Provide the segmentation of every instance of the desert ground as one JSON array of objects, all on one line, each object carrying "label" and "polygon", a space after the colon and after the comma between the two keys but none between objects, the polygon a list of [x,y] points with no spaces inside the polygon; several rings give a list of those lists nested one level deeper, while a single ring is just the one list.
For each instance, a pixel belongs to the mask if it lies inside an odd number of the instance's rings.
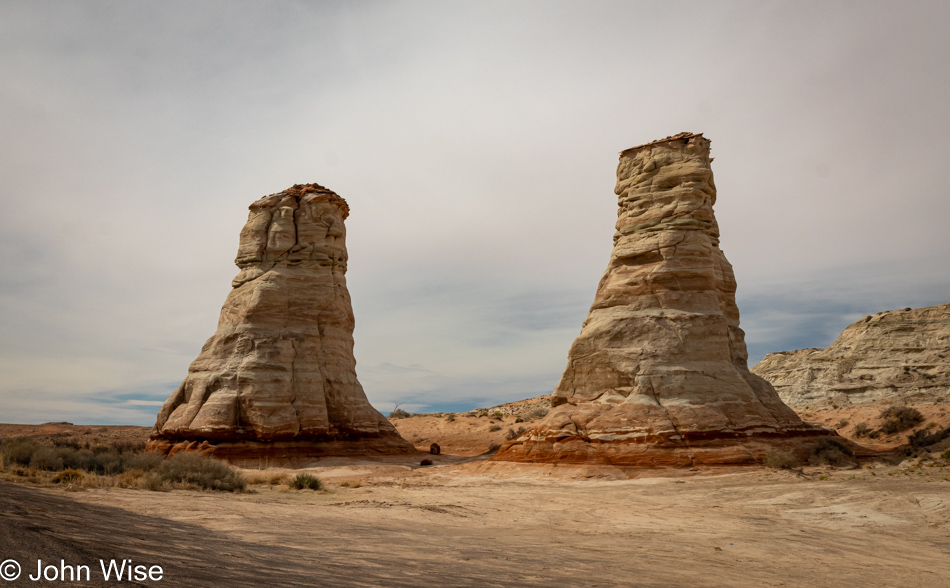
[{"label": "desert ground", "polygon": [[[397,419],[402,434],[421,437],[420,447],[440,438],[451,449],[451,438],[433,426],[413,434],[428,418],[463,431],[478,430],[454,445],[470,453],[364,460],[326,458],[301,469],[243,470],[252,483],[244,493],[70,487],[29,481],[7,472],[0,483],[0,547],[3,557],[23,561],[25,571],[35,575],[36,559],[73,564],[116,558],[164,568],[164,580],[123,585],[228,586],[549,586],[557,584],[584,586],[950,586],[950,461],[933,454],[911,459],[869,462],[854,470],[807,466],[797,471],[748,468],[654,470],[488,463],[482,446],[516,425],[514,414],[488,417],[466,414]],[[143,440],[148,430],[140,427],[83,427],[53,424],[0,428],[0,434],[75,435],[97,442]],[[324,491],[290,490],[286,478],[306,470],[324,481]],[[24,576],[8,585],[36,585]],[[420,457],[431,457],[435,465],[420,467]]]}]

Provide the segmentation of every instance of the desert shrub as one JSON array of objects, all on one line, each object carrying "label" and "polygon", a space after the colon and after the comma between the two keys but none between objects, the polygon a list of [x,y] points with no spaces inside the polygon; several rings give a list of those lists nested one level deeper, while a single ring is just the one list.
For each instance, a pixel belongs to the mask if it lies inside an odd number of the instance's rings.
[{"label": "desert shrub", "polygon": [[835,429],[840,429],[847,426],[850,422],[846,419],[840,419],[835,425]]},{"label": "desert shrub", "polygon": [[51,481],[58,484],[63,483],[69,484],[82,482],[85,478],[85,474],[79,470],[71,469],[66,469],[59,472]]},{"label": "desert shrub", "polygon": [[923,415],[916,409],[911,407],[890,407],[882,412],[880,416],[884,421],[879,429],[886,434],[892,434],[906,430],[924,421]]},{"label": "desert shrub", "polygon": [[162,461],[161,465],[150,472],[145,477],[144,481],[147,489],[159,489],[166,485],[177,485],[196,487],[203,489],[225,491],[240,491],[246,488],[246,481],[242,475],[225,462],[205,455],[192,453],[178,453]]},{"label": "desert shrub", "polygon": [[809,462],[813,465],[829,465],[837,467],[854,466],[858,464],[851,449],[841,442],[831,439],[821,439],[813,450]]},{"label": "desert shrub", "polygon": [[389,419],[398,419],[407,418],[411,416],[408,412],[399,408],[395,408],[389,415]]},{"label": "desert shrub", "polygon": [[121,488],[132,488],[143,487],[143,479],[146,474],[143,470],[131,469],[116,475],[113,479],[113,486]]},{"label": "desert shrub", "polygon": [[119,441],[114,441],[107,446],[107,448],[120,454],[133,453],[140,453],[144,451],[146,444],[144,441],[121,440]]},{"label": "desert shrub", "polygon": [[56,471],[64,468],[64,463],[59,451],[55,448],[47,446],[40,446],[31,453],[30,466],[39,470]]},{"label": "desert shrub", "polygon": [[303,490],[305,489],[310,490],[320,490],[324,487],[322,482],[319,478],[308,473],[302,473],[294,477],[290,482],[290,486],[292,489]]},{"label": "desert shrub", "polygon": [[450,413],[445,416],[445,421],[450,422],[452,422],[456,420],[456,416],[454,413]]},{"label": "desert shrub", "polygon": [[944,460],[950,460],[950,448],[948,448],[941,453],[940,457]]},{"label": "desert shrub", "polygon": [[549,409],[545,408],[539,408],[534,410],[529,413],[529,418],[541,418],[545,417],[549,413]]},{"label": "desert shrub", "polygon": [[500,430],[502,427],[500,425],[494,424],[489,427],[489,432],[494,432]]},{"label": "desert shrub", "polygon": [[88,448],[88,444],[74,438],[63,435],[53,435],[50,439],[54,447],[65,447],[75,449],[81,449]]},{"label": "desert shrub", "polygon": [[515,420],[515,423],[520,423],[524,422],[524,418],[522,416],[518,415]]},{"label": "desert shrub", "polygon": [[938,443],[950,436],[950,425],[947,428],[933,432],[923,429],[916,431],[908,436],[908,444],[910,449],[917,449]]},{"label": "desert shrub", "polygon": [[853,432],[854,437],[863,437],[867,436],[871,433],[871,429],[867,422],[861,422],[856,424]]},{"label": "desert shrub", "polygon": [[493,453],[497,452],[500,448],[500,445],[496,443],[492,442],[489,446],[487,452],[489,453]]},{"label": "desert shrub", "polygon": [[525,432],[526,432],[526,428],[522,426],[517,429],[509,429],[505,436],[506,440],[512,440],[518,437]]},{"label": "desert shrub", "polygon": [[144,452],[146,453],[126,454],[122,456],[122,471],[137,470],[144,472],[148,472],[160,466],[164,460],[163,456],[157,453],[151,452]]},{"label": "desert shrub", "polygon": [[502,412],[498,411],[496,411],[493,416],[498,419],[502,420],[504,419],[504,415]]},{"label": "desert shrub", "polygon": [[14,464],[24,466],[29,465],[32,459],[33,452],[40,448],[41,444],[31,437],[18,436],[4,439],[0,447],[0,452],[3,456],[6,464]]},{"label": "desert shrub", "polygon": [[780,469],[791,469],[799,467],[801,464],[800,460],[792,453],[785,450],[775,449],[767,453],[764,459],[764,465],[771,468]]}]

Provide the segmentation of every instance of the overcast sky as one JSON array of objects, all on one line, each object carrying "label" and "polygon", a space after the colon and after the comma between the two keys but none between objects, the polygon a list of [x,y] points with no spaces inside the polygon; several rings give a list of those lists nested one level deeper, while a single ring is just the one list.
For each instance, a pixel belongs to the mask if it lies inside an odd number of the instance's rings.
[{"label": "overcast sky", "polygon": [[0,422],[153,423],[159,405],[178,384],[214,327],[236,269],[232,263],[250,202],[296,183],[319,182],[348,200],[349,286],[357,322],[355,337],[358,375],[373,405],[387,413],[397,401],[413,411],[470,409],[552,392],[609,258],[616,211],[615,172],[619,150],[683,131],[702,132],[711,140],[723,250],[736,269],[740,310],[753,365],[769,351],[826,346],[853,320],[883,310],[950,301],[948,165],[950,148],[950,5],[945,2],[447,2],[46,2],[30,0],[0,6]]}]

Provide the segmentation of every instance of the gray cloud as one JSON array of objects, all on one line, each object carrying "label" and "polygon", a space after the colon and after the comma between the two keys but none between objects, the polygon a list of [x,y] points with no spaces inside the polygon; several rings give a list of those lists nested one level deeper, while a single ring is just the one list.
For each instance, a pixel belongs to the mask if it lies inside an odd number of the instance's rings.
[{"label": "gray cloud", "polygon": [[703,131],[713,142],[722,244],[739,277],[739,302],[753,357],[781,348],[826,345],[853,315],[946,301],[949,203],[942,174],[950,149],[940,139],[950,128],[945,4],[842,3],[418,2],[321,3],[271,2],[60,3],[40,1],[0,5],[0,199],[0,404],[8,421],[106,419],[150,422],[149,411],[122,413],[95,398],[152,399],[182,377],[214,325],[235,270],[231,263],[249,202],[297,182],[318,181],[348,199],[349,279],[357,320],[356,349],[360,378],[376,406],[488,404],[551,391],[608,259],[615,216],[614,171],[618,150],[683,130]]}]

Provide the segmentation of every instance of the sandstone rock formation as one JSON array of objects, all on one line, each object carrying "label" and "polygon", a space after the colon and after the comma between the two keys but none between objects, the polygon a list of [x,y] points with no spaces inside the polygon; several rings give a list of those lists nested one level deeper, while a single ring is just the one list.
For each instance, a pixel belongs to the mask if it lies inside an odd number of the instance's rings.
[{"label": "sandstone rock formation", "polygon": [[950,399],[950,303],[930,307],[883,312],[865,317],[847,327],[832,345],[825,349],[807,349],[769,354],[751,370],[771,382],[783,400],[790,405],[797,406],[827,402],[843,406],[877,401],[924,402],[945,402]]},{"label": "sandstone rock formation", "polygon": [[179,449],[199,450],[232,460],[293,459],[330,455],[376,453],[410,453],[416,451],[368,401],[356,376],[353,342],[354,317],[344,275],[347,267],[344,220],[350,211],[343,198],[318,184],[306,184],[267,196],[250,205],[249,219],[241,232],[236,264],[240,268],[220,314],[218,328],[191,365],[186,379],[163,405],[151,434],[150,448],[167,452]]},{"label": "sandstone rock formation", "polygon": [[638,466],[755,463],[770,449],[778,446],[804,455],[819,437],[834,435],[833,431],[803,422],[779,398],[767,381],[748,372],[747,354],[734,296],[736,284],[732,268],[719,248],[719,232],[712,208],[716,200],[708,141],[700,134],[684,133],[621,152],[618,172],[619,213],[610,260],[580,334],[570,349],[567,368],[552,397],[550,413],[536,426],[502,447],[494,459],[508,461],[601,463]]}]

